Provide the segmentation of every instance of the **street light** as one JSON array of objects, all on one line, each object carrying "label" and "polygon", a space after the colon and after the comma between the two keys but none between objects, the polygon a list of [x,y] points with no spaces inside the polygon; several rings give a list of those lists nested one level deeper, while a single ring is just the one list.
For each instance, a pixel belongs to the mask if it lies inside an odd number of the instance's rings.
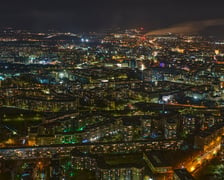
[{"label": "street light", "polygon": [[190,169],[191,173],[192,172],[196,169],[195,168],[193,165]]},{"label": "street light", "polygon": [[144,78],[143,74],[144,68],[145,70],[145,66],[142,62],[141,67],[140,69],[142,73],[141,75],[143,76],[141,78],[143,82],[144,79],[142,78]]}]

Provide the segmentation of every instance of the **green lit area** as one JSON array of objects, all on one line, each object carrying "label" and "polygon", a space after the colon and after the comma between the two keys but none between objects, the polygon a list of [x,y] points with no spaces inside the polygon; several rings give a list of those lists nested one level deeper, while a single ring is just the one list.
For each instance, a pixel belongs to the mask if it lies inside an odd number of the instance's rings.
[{"label": "green lit area", "polygon": [[72,177],[73,175],[74,177],[74,170],[73,172],[72,167],[71,160],[70,162],[67,158],[67,162],[66,160],[62,166],[64,170],[65,174],[70,174],[68,175]]},{"label": "green lit area", "polygon": [[62,131],[65,132],[71,132],[73,130],[70,128],[66,128]]},{"label": "green lit area", "polygon": [[66,136],[64,137],[63,137],[61,142],[64,144],[71,144],[78,143],[77,139],[75,138],[77,137],[72,136],[74,137]]},{"label": "green lit area", "polygon": [[76,174],[73,172],[72,172],[70,173],[70,177],[72,177]]},{"label": "green lit area", "polygon": [[86,128],[87,127],[85,126],[83,126],[75,130],[78,131],[83,131],[85,127]]}]

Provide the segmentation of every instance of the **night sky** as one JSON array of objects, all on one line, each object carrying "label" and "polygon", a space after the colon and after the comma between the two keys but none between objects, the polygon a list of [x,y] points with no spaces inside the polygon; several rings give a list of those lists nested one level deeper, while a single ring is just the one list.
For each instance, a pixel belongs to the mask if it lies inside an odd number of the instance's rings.
[{"label": "night sky", "polygon": [[[15,0],[14,2],[2,0],[0,7],[0,18],[1,26],[7,26],[30,29],[36,31],[45,31],[49,29],[55,29],[61,31],[69,31],[73,32],[86,31],[99,31],[105,28],[116,27],[128,28],[131,27],[145,27],[147,30],[152,31],[162,28],[173,28],[175,25],[184,24],[184,25],[193,23],[193,26],[207,20],[212,21],[212,25],[206,24],[204,28],[208,31],[219,34],[224,33],[224,1],[210,0],[196,0],[192,1],[182,0],[120,0],[74,0],[70,1],[66,0],[38,0],[34,1],[30,0]],[[218,24],[213,22],[218,21]]]}]

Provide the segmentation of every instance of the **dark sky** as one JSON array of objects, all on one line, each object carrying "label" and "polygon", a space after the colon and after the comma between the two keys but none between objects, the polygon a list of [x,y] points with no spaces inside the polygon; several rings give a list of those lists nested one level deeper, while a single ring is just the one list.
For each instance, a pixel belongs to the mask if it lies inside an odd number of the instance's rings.
[{"label": "dark sky", "polygon": [[[56,29],[62,31],[70,31],[74,32],[81,31],[86,31],[99,30],[110,27],[138,27],[142,26],[149,30],[153,30],[161,28],[166,28],[175,24],[179,24],[192,21],[196,21],[216,19],[224,19],[224,1],[212,0],[164,0],[94,0],[35,0],[37,1],[29,0],[15,0],[12,2],[9,0],[1,0],[0,9],[0,18],[1,26],[8,26],[26,28],[37,31],[44,31],[48,29]],[[215,31],[219,31],[219,29],[215,27]]]}]

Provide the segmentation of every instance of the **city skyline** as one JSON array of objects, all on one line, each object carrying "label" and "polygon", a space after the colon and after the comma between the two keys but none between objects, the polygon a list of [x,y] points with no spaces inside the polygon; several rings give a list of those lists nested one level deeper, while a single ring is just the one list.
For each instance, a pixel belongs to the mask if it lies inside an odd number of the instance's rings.
[{"label": "city skyline", "polygon": [[5,1],[1,4],[0,21],[2,27],[15,27],[29,29],[35,31],[46,31],[50,29],[55,29],[61,31],[69,31],[73,32],[88,31],[100,31],[109,28],[119,27],[124,28],[143,27],[148,31],[152,31],[174,27],[181,25],[191,24],[200,26],[201,22],[218,20],[223,22],[218,24],[214,23],[209,25],[200,30],[199,33],[224,37],[222,34],[224,21],[223,19],[224,15],[222,10],[223,2],[215,1],[210,2],[196,1],[191,1],[181,2],[174,0],[168,2],[163,0],[155,1],[147,1],[143,0],[137,1],[133,0],[129,1],[124,0],[122,1],[115,0],[115,1],[106,2],[101,0],[95,1],[68,1],[62,2],[57,0],[55,1],[50,1],[46,2],[41,0],[42,1],[33,2],[21,1],[12,3]]},{"label": "city skyline", "polygon": [[72,0],[56,1],[48,0],[30,1],[23,0],[12,3],[3,0],[0,10],[0,180],[110,180],[114,179],[139,180],[196,180],[223,179],[224,175],[224,24],[223,2],[215,0],[211,2],[166,0],[116,0],[112,1],[100,0],[90,1]]},{"label": "city skyline", "polygon": [[[151,32],[147,34],[140,28],[110,31],[104,33],[65,33],[61,32],[37,33],[15,29],[6,29],[0,32],[0,124],[1,135],[0,148],[0,179],[31,179],[40,180],[73,179],[88,180],[128,179],[144,180],[177,179],[206,179],[210,176],[215,177],[223,177],[224,141],[224,40],[204,37],[200,35],[158,34],[162,32]],[[192,24],[182,24],[191,31],[199,30],[214,24],[222,24],[222,20],[201,21],[199,26]],[[176,30],[187,30],[179,26]]]}]

